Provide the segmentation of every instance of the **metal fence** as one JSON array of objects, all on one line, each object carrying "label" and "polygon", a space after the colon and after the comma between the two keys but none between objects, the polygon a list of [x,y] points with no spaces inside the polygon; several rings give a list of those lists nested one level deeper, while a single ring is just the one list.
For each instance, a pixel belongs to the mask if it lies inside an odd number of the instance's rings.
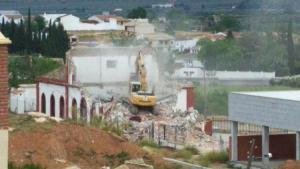
[{"label": "metal fence", "polygon": [[[213,132],[216,133],[230,133],[231,129],[231,124],[230,120],[226,117],[222,117],[214,116],[213,117],[209,117],[211,118],[213,123],[212,128]],[[261,134],[262,130],[261,131],[262,126],[257,125],[253,124],[243,123],[239,123],[238,125],[238,129],[239,135],[252,135]],[[288,130],[280,129],[270,128],[270,134],[283,134],[288,133]]]}]

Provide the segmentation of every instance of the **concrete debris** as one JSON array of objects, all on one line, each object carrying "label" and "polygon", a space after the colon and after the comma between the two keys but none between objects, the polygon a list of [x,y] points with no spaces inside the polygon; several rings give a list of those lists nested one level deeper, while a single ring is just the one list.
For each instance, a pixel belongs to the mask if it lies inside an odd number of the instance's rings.
[{"label": "concrete debris", "polygon": [[56,121],[56,122],[60,122],[64,120],[63,119],[58,117],[49,117],[50,119]]},{"label": "concrete debris", "polygon": [[75,165],[74,166],[70,166],[65,168],[66,169],[81,169],[81,168]]},{"label": "concrete debris", "polygon": [[10,132],[14,131],[15,129],[16,128],[9,127],[8,130]]},{"label": "concrete debris", "polygon": [[38,123],[43,123],[47,121],[48,120],[44,117],[40,117],[38,118],[34,118],[35,122]]},{"label": "concrete debris", "polygon": [[140,158],[141,159],[128,160],[124,162],[126,163],[114,169],[153,169],[155,168],[151,165],[149,165],[145,164],[144,160]]},{"label": "concrete debris", "polygon": [[55,158],[54,160],[57,162],[62,163],[66,163],[66,160],[62,159]]},{"label": "concrete debris", "polygon": [[34,117],[49,117],[45,114],[40,112],[28,112],[28,115]]},{"label": "concrete debris", "polygon": [[163,146],[175,146],[176,148],[183,147],[186,145],[193,145],[202,152],[212,151],[216,151],[220,150],[220,146],[218,140],[204,133],[205,124],[205,120],[204,116],[200,114],[196,109],[190,108],[185,112],[173,110],[176,100],[169,101],[165,103],[161,102],[157,105],[155,109],[158,113],[158,116],[146,111],[140,111],[138,115],[134,115],[129,112],[127,104],[123,104],[119,102],[115,103],[113,108],[109,113],[105,114],[105,119],[110,122],[119,126],[123,126],[125,125],[130,127],[124,128],[123,136],[128,140],[132,142],[136,143],[144,139],[152,139]]},{"label": "concrete debris", "polygon": [[107,166],[103,166],[103,167],[100,168],[102,169],[109,169],[111,168]]}]

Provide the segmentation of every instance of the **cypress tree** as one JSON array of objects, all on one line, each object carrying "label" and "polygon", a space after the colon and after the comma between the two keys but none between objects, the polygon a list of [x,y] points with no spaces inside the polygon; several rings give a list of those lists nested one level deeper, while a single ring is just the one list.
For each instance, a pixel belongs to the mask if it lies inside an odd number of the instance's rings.
[{"label": "cypress tree", "polygon": [[26,51],[29,55],[31,53],[32,47],[32,35],[31,20],[31,11],[29,7],[28,11],[28,15],[27,26],[26,35],[27,33],[26,47]]},{"label": "cypress tree", "polygon": [[4,32],[5,25],[5,21],[3,16],[1,24],[1,32]]},{"label": "cypress tree", "polygon": [[293,29],[292,31],[293,24],[291,20],[288,25],[287,40],[287,47],[288,59],[288,63],[290,71],[290,74],[295,74],[295,53],[293,37],[292,33]]},{"label": "cypress tree", "polygon": [[16,51],[15,47],[15,43],[17,39],[16,39],[17,37],[15,36],[16,32],[16,25],[14,21],[14,20],[13,18],[10,24],[9,38],[12,40],[12,43],[9,48],[9,52],[11,53],[15,53]]},{"label": "cypress tree", "polygon": [[15,36],[15,48],[17,49],[15,49],[17,53],[23,54],[25,49],[25,43],[26,39],[25,30],[25,26],[23,20],[21,20],[19,25],[17,26]]}]

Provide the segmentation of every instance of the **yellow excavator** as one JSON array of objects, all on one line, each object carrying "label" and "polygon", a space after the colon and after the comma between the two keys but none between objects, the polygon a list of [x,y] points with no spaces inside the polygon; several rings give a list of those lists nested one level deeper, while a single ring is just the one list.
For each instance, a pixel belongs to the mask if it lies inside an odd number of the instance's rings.
[{"label": "yellow excavator", "polygon": [[136,59],[135,64],[135,73],[131,73],[130,78],[129,90],[129,94],[130,112],[134,114],[138,114],[140,109],[146,109],[151,110],[152,114],[157,101],[157,98],[154,93],[154,90],[150,91],[148,89],[147,72],[145,66],[144,59],[142,54],[141,51],[140,51]]}]

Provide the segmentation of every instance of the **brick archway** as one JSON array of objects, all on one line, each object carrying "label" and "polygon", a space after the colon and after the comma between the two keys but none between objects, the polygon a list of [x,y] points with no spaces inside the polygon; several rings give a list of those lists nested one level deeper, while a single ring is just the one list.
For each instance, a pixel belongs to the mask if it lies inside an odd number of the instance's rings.
[{"label": "brick archway", "polygon": [[46,97],[44,93],[42,93],[41,100],[41,111],[42,113],[46,113]]},{"label": "brick archway", "polygon": [[73,98],[72,103],[72,119],[76,120],[77,118],[77,102],[75,98]]},{"label": "brick archway", "polygon": [[50,98],[50,115],[51,117],[55,117],[55,98],[52,94]]},{"label": "brick archway", "polygon": [[60,118],[64,118],[65,108],[65,103],[63,95],[62,97],[61,95],[59,104],[60,106]]}]

